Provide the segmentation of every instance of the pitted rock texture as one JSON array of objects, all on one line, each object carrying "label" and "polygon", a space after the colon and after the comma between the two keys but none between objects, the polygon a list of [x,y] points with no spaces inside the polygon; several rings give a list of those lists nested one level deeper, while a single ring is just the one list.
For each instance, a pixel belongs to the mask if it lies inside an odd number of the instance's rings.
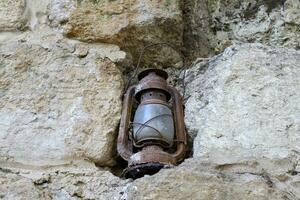
[{"label": "pitted rock texture", "polygon": [[21,30],[25,28],[26,23],[28,19],[28,14],[26,11],[26,1],[24,0],[0,0],[0,31],[12,31]]},{"label": "pitted rock texture", "polygon": [[0,198],[5,200],[30,199],[56,200],[73,199],[121,199],[123,187],[127,184],[127,180],[121,180],[110,173],[106,171],[98,171],[86,169],[74,170],[70,171],[60,171],[58,170],[54,172],[28,171],[12,171],[0,172]]},{"label": "pitted rock texture", "polygon": [[300,142],[300,123],[299,119],[300,113],[300,75],[300,52],[282,48],[274,48],[257,44],[243,44],[227,48],[224,53],[211,59],[210,61],[199,63],[189,70],[187,78],[187,89],[188,99],[186,103],[185,118],[189,133],[195,137],[194,144],[194,158],[221,165],[228,170],[239,168],[250,171],[259,166],[284,182],[291,182],[291,192],[300,197],[299,180]]},{"label": "pitted rock texture", "polygon": [[21,176],[15,175],[16,174],[11,174],[10,171],[3,171],[5,172],[0,172],[0,198],[3,199],[7,200],[18,199],[40,199],[40,195],[39,192],[32,181]]},{"label": "pitted rock texture", "polygon": [[[146,0],[120,0],[114,1],[100,0],[96,1],[88,0],[84,0],[79,3],[76,10],[73,11],[67,23],[64,27],[65,33],[68,37],[90,42],[99,42],[110,43],[119,45],[122,49],[131,54],[134,61],[137,61],[141,48],[148,44],[163,42],[167,42],[175,46],[180,50],[182,43],[182,36],[183,30],[182,21],[182,17],[179,0],[156,0],[152,1]],[[162,52],[158,52],[158,48],[152,48],[147,53],[143,62],[144,64],[159,65],[180,62],[180,57],[170,49],[163,48]]]},{"label": "pitted rock texture", "polygon": [[158,174],[151,177],[146,177],[137,180],[127,188],[127,195],[128,199],[185,199],[210,200],[212,199],[217,200],[252,200],[283,199],[286,195],[275,189],[270,185],[267,178],[257,174],[245,174],[222,172],[217,171],[219,170],[214,170],[214,166],[196,161],[189,160],[182,165],[175,169],[164,170]]},{"label": "pitted rock texture", "polygon": [[123,82],[121,73],[114,63],[124,58],[126,54],[113,45],[90,45],[64,39],[61,35],[53,32],[49,29],[42,29],[19,36],[17,40],[10,41],[0,46],[0,156],[1,162],[18,163],[26,165],[35,165],[39,166],[50,165],[59,165],[68,163],[75,159],[88,159],[100,165],[111,165],[115,153],[114,142],[121,112],[121,93],[123,89]]},{"label": "pitted rock texture", "polygon": [[221,52],[227,47],[237,42],[258,42],[273,46],[277,46],[300,49],[300,26],[299,22],[300,16],[300,0],[255,0],[239,1],[233,0],[229,1],[217,0],[194,0],[190,1],[186,0],[184,5],[185,15],[184,13],[185,25],[184,41],[186,53],[190,58],[205,57]]},{"label": "pitted rock texture", "polygon": [[194,160],[190,160],[179,167],[172,169],[163,170],[157,175],[144,177],[134,181],[130,180],[122,180],[108,172],[98,170],[84,169],[75,169],[67,171],[60,170],[50,171],[20,171],[12,170],[4,172],[0,172],[0,196],[4,199],[53,199],[57,200],[66,199],[108,199],[125,200],[148,199],[186,199],[209,200],[213,199],[218,200],[238,200],[242,199],[249,200],[265,200],[270,199],[275,200],[292,199],[289,193],[283,192],[275,188],[270,178],[267,174],[225,172],[220,172],[216,166]]},{"label": "pitted rock texture", "polygon": [[49,17],[49,21],[51,22],[51,26],[58,26],[67,22],[73,10],[74,11],[76,9],[77,5],[77,1],[75,0],[51,0],[49,3],[48,7]]},{"label": "pitted rock texture", "polygon": [[[0,199],[14,200],[19,199],[120,199],[124,200],[147,199],[189,199],[212,200],[252,199],[265,200],[270,199],[299,200],[300,194],[299,90],[299,62],[299,0],[273,1],[248,0],[244,1],[197,0],[183,1],[184,18],[181,14],[180,0],[114,0],[23,0],[0,0],[0,191]],[[187,56],[193,58],[210,56],[237,42],[259,42],[274,46],[284,46],[286,49],[255,44],[236,45],[229,48],[222,54],[205,61],[198,59],[186,74],[186,102],[185,119],[189,134],[194,138],[193,158],[185,160],[180,166],[170,169],[164,169],[154,176],[147,176],[134,181],[122,179],[107,171],[115,169],[116,134],[121,113],[121,98],[124,74],[131,70],[131,62],[135,63],[142,46],[158,42],[168,42],[176,45],[179,50],[183,45]],[[169,67],[170,62],[180,64],[180,60],[175,52],[157,47],[146,53],[141,68],[147,65]],[[177,76],[182,71],[170,66],[169,71],[171,84],[177,87],[181,84]]]}]

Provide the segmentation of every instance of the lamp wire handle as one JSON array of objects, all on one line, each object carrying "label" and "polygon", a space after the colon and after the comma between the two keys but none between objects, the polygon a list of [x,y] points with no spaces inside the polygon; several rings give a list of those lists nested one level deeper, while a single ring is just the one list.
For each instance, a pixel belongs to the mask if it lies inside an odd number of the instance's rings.
[{"label": "lamp wire handle", "polygon": [[165,46],[169,47],[179,54],[183,62],[183,76],[182,80],[183,96],[183,100],[185,96],[185,83],[186,71],[186,67],[185,58],[182,52],[178,50],[177,49],[176,47],[168,43],[153,43],[155,44],[151,44],[144,47],[141,52],[139,56],[139,58],[136,66],[132,75],[128,80],[123,92],[122,98],[123,98],[131,82],[137,74],[138,70],[140,66],[141,61],[146,51],[147,50],[152,47],[157,46]]}]

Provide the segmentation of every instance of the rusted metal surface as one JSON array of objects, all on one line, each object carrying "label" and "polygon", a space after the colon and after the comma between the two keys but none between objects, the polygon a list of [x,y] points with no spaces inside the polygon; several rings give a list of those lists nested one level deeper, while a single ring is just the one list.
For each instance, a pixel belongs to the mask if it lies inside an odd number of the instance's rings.
[{"label": "rusted metal surface", "polygon": [[173,157],[158,146],[152,145],[153,146],[148,146],[144,147],[141,151],[137,153],[132,156],[131,157],[128,162],[128,167],[124,172],[124,176],[128,178],[138,178],[143,176],[146,174],[150,175],[154,174],[163,168],[169,168],[175,166],[177,163],[174,157]]},{"label": "rusted metal surface", "polygon": [[172,96],[173,104],[174,119],[177,146],[177,148],[176,152],[171,155],[178,161],[178,162],[184,159],[186,151],[187,143],[187,137],[185,129],[184,121],[183,102],[182,98],[180,94],[176,89],[172,87],[168,87],[169,90]]},{"label": "rusted metal surface", "polygon": [[129,125],[132,112],[133,102],[133,98],[135,91],[135,86],[131,86],[127,91],[125,94],[124,99],[120,124],[117,146],[117,150],[119,154],[123,159],[128,160],[132,154],[133,150],[132,145],[133,144],[129,142]]},{"label": "rusted metal surface", "polygon": [[150,89],[147,91],[142,93],[140,100],[140,104],[143,104],[154,103],[152,102],[162,104],[169,106],[169,104],[167,102],[167,98],[165,93],[159,90],[154,89]]},{"label": "rusted metal surface", "polygon": [[[139,83],[129,88],[124,97],[123,107],[117,146],[118,152],[122,158],[128,161],[128,167],[125,171],[125,175],[127,172],[127,177],[132,176],[140,176],[144,174],[150,174],[161,169],[163,166],[172,166],[177,165],[180,161],[184,159],[186,151],[187,140],[184,123],[184,118],[182,97],[176,89],[167,85],[166,80],[168,76],[167,73],[162,70],[156,69],[144,70],[138,75]],[[138,145],[130,133],[130,125],[132,125],[133,108],[134,98],[141,104],[160,104],[165,105],[171,108],[173,113],[175,131],[174,146],[167,145],[168,143],[162,139],[154,139],[148,138],[142,141],[140,140]],[[177,149],[173,153],[169,153],[169,149]]]},{"label": "rusted metal surface", "polygon": [[152,146],[147,146],[137,153],[133,154],[128,161],[128,165],[131,166],[152,162],[153,163],[159,163],[167,165],[176,165],[176,159],[168,153],[164,151],[163,150],[161,147],[154,145],[150,145]]},{"label": "rusted metal surface", "polygon": [[[170,97],[170,94],[168,90],[168,86],[166,81],[167,75],[167,73],[162,70],[156,69],[148,69],[150,70],[146,70],[140,73],[139,76],[140,81],[139,82],[137,86],[136,84],[135,96],[136,100],[140,102],[140,98],[143,92],[144,92],[148,90],[152,90],[154,94],[155,92],[155,91],[159,90],[163,92],[166,96],[167,101],[169,101]],[[161,74],[162,76],[159,75]]]}]

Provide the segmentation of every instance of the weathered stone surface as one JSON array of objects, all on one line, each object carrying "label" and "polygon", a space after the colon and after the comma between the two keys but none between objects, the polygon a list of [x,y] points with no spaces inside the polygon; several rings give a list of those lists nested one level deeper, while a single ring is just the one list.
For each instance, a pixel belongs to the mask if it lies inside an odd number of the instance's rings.
[{"label": "weathered stone surface", "polygon": [[99,171],[95,172],[89,172],[85,173],[80,172],[74,173],[62,173],[54,176],[50,176],[51,180],[51,184],[46,189],[50,195],[56,197],[56,199],[63,199],[63,197],[76,197],[80,199],[118,199],[122,196],[122,192],[123,188],[128,180],[121,180],[120,178],[113,176],[110,172],[104,171]]},{"label": "weathered stone surface", "polygon": [[[6,163],[17,163],[25,165],[43,166],[48,165],[59,165],[69,163],[77,159],[87,159],[102,165],[111,165],[114,153],[114,140],[120,116],[121,102],[120,98],[123,85],[121,73],[113,62],[117,62],[125,58],[125,53],[119,50],[118,46],[95,44],[85,44],[64,39],[61,35],[46,28],[42,28],[33,32],[25,33],[14,40],[1,45],[0,54],[0,161]],[[87,52],[82,52],[83,47]]]},{"label": "weathered stone surface", "polygon": [[184,40],[186,50],[188,55],[193,58],[202,57],[206,57],[215,53],[220,53],[227,47],[236,42],[258,42],[274,46],[279,46],[299,49],[300,45],[300,26],[299,22],[300,16],[300,0],[282,0],[271,1],[255,0],[239,1],[233,0],[229,1],[215,0],[194,0],[192,1],[185,1],[185,34]]},{"label": "weathered stone surface", "polygon": [[300,158],[300,126],[300,97],[299,93],[300,87],[300,51],[269,47],[258,44],[246,44],[230,47],[222,54],[213,58],[209,61],[197,64],[188,72],[187,83],[187,92],[189,97],[186,104],[186,123],[190,134],[195,137],[194,146],[194,157],[203,160],[223,166],[226,170],[241,169],[250,171],[259,167],[284,182],[293,182],[290,189],[296,196],[300,196],[299,185],[299,177],[297,169]]},{"label": "weathered stone surface", "polygon": [[5,172],[0,172],[0,198],[5,200],[9,200],[16,199],[14,200],[25,199],[40,199],[40,193],[35,187],[33,182],[27,179],[17,175],[9,173],[11,172],[9,171],[3,171]]},{"label": "weathered stone surface", "polygon": [[25,25],[27,20],[26,7],[26,1],[24,0],[0,0],[0,31],[12,31],[20,29],[23,29]]},{"label": "weathered stone surface", "polygon": [[276,199],[284,199],[282,194],[274,189],[271,185],[268,184],[268,180],[260,175],[252,174],[221,173],[213,169],[213,166],[205,166],[205,164],[198,163],[194,161],[188,161],[176,169],[164,170],[158,174],[151,177],[147,177],[137,180],[127,188],[127,195],[128,199],[186,199],[209,200],[213,199],[218,200],[234,200],[247,199],[251,200],[255,199],[259,200]]},{"label": "weathered stone surface", "polygon": [[13,171],[0,172],[0,198],[5,200],[30,199],[52,199],[56,200],[69,199],[119,199],[122,195],[123,186],[125,186],[128,181],[122,180],[105,171],[98,171],[82,169],[81,170],[63,171],[50,172],[32,171],[22,172],[16,173]]},{"label": "weathered stone surface", "polygon": [[198,57],[209,57],[215,54],[214,46],[210,43],[214,42],[211,39],[215,39],[215,35],[211,31],[211,23],[209,10],[207,8],[207,1],[203,0],[183,0],[184,4],[183,4],[184,34],[183,32],[184,50],[185,54],[189,60],[194,61]]},{"label": "weathered stone surface", "polygon": [[77,8],[77,4],[75,0],[51,0],[48,7],[49,13],[49,19],[51,23],[52,26],[57,26],[61,24],[65,23],[68,21],[72,11]]},{"label": "weathered stone surface", "polygon": [[[195,64],[187,73],[186,125],[191,136],[195,138],[193,157],[174,169],[166,169],[153,176],[148,176],[134,181],[121,179],[104,170],[114,164],[116,131],[119,122],[121,102],[120,97],[123,86],[122,76],[116,64],[125,66],[126,54],[116,46],[97,42],[112,43],[131,53],[135,62],[142,47],[150,43],[166,41],[181,47],[183,24],[179,1],[159,0],[118,0],[114,1],[102,0],[50,0],[4,1],[0,2],[0,199],[133,199],[215,199],[219,200],[244,199],[279,199],[300,200],[300,173],[299,86],[300,52],[295,50],[268,47],[257,44],[236,45],[208,61]],[[189,57],[209,56],[236,42],[260,42],[270,45],[299,49],[299,0],[271,1],[249,0],[245,1],[193,0],[184,3],[185,18],[185,51]],[[153,62],[152,66],[167,66],[179,61],[175,52],[155,47],[146,57],[141,67]],[[171,84],[178,86],[179,69],[168,68]],[[86,43],[64,38],[62,30],[67,37],[90,42]],[[129,63],[121,71],[129,71]]]},{"label": "weathered stone surface", "polygon": [[250,200],[254,199],[263,200],[291,199],[289,194],[276,189],[267,174],[221,172],[213,165],[199,162],[195,160],[189,160],[179,167],[172,169],[163,170],[158,174],[150,177],[148,176],[135,181],[127,180],[122,180],[108,172],[81,168],[82,169],[46,171],[3,170],[0,173],[0,196],[4,199],[84,199],[115,199],[124,200],[147,199],[191,199],[208,200],[212,199],[221,200],[236,200],[241,199]]},{"label": "weathered stone surface", "polygon": [[37,28],[41,25],[44,24],[48,24],[48,8],[50,1],[55,1],[53,0],[42,0],[44,1],[36,0],[26,0],[26,4],[28,15],[28,20],[27,24],[30,30],[33,30]]},{"label": "weathered stone surface", "polygon": [[[297,118],[299,110],[297,103],[299,51],[267,47],[259,44],[236,46],[229,48],[221,55],[215,57],[210,61],[198,64],[187,72],[187,88],[186,121],[190,133],[197,135],[194,147],[194,158],[186,161],[180,166],[173,169],[163,170],[154,176],[141,178],[133,182],[121,180],[108,172],[100,171],[88,164],[87,169],[80,166],[75,171],[62,166],[63,170],[54,170],[50,172],[44,168],[40,171],[32,171],[33,165],[54,165],[59,163],[64,164],[66,160],[54,160],[52,156],[63,157],[66,149],[81,158],[88,158],[96,162],[98,158],[89,155],[90,149],[98,145],[97,140],[85,146],[76,142],[86,141],[85,137],[89,137],[89,131],[77,135],[76,126],[71,128],[71,138],[44,128],[45,126],[60,129],[55,123],[68,130],[68,126],[64,126],[70,118],[84,128],[85,116],[93,116],[93,109],[101,115],[102,110],[96,110],[101,104],[86,110],[79,108],[80,102],[74,100],[73,94],[85,97],[86,92],[80,93],[73,90],[69,93],[63,94],[53,89],[66,87],[53,87],[61,82],[66,86],[71,75],[73,84],[80,91],[89,91],[94,89],[87,80],[94,80],[93,76],[99,75],[99,80],[107,76],[106,84],[113,83],[113,88],[121,81],[114,79],[119,76],[111,61],[102,59],[109,56],[115,61],[122,58],[122,53],[116,47],[108,46],[90,45],[67,40],[54,33],[38,37],[31,34],[23,36],[16,42],[2,45],[1,52],[2,79],[1,86],[1,108],[5,119],[17,116],[14,125],[10,125],[7,132],[8,137],[2,137],[1,145],[11,141],[17,142],[23,147],[22,139],[29,143],[23,152],[12,143],[7,143],[11,146],[1,146],[1,158],[8,158],[1,164],[0,183],[0,196],[5,199],[100,199],[218,199],[250,199],[275,199],[286,199],[297,200],[299,195],[299,139],[298,135],[299,129]],[[60,147],[34,146],[34,150],[28,148],[39,142],[46,144],[53,144],[48,134],[54,134],[59,142],[62,137],[65,148],[59,153]],[[35,100],[41,94],[46,97],[53,95],[63,99],[43,104]],[[4,166],[3,163],[11,162],[21,162],[20,170],[6,168],[16,167],[16,163]],[[292,126],[288,126],[288,133],[281,134],[281,127],[286,127],[287,122],[293,122]],[[39,131],[43,134],[48,133],[47,141],[41,140]],[[99,123],[102,128],[106,126],[114,127],[107,121]],[[264,124],[268,122],[270,126],[258,127],[256,120]],[[49,114],[65,111],[67,115],[58,116]],[[59,109],[71,103],[72,113],[67,109]],[[118,111],[113,111],[114,115],[109,120],[119,117]],[[89,71],[93,73],[87,79],[83,78]],[[110,97],[109,91],[104,90],[106,99]],[[3,120],[1,130],[6,127],[7,121]],[[107,149],[103,148],[94,150],[105,153]],[[88,105],[93,106],[93,101],[87,98]],[[77,160],[76,156],[70,156],[71,161]],[[14,113],[12,108],[23,110]],[[271,115],[276,124],[269,121]],[[30,140],[26,140],[26,135],[30,135]],[[8,157],[10,152],[17,153]],[[19,138],[13,139],[15,133]],[[103,82],[92,82],[97,85]],[[25,131],[30,130],[33,136]],[[92,140],[98,139],[92,135]],[[32,61],[26,63],[27,58]],[[92,96],[93,100],[99,98]],[[51,111],[47,105],[51,106]],[[19,159],[23,156],[24,160]]]},{"label": "weathered stone surface", "polygon": [[[65,27],[65,34],[69,37],[91,42],[93,41],[117,44],[123,49],[132,54],[134,60],[136,61],[141,48],[150,43],[168,42],[180,48],[182,44],[182,33],[183,27],[179,0],[174,1],[166,0],[157,0],[153,1],[145,0],[138,1],[126,0],[109,1],[103,0],[98,1],[84,0],[78,5],[77,9],[73,11]],[[172,51],[168,49],[158,52],[157,47],[148,51],[144,63],[150,63],[157,62],[157,64],[175,61],[180,61],[179,57]]]}]

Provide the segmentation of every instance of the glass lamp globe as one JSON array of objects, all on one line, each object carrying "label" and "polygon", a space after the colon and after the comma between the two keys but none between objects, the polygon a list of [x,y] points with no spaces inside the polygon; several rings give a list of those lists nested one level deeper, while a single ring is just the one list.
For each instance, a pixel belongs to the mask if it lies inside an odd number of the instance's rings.
[{"label": "glass lamp globe", "polygon": [[139,145],[146,141],[152,140],[163,141],[170,146],[173,144],[174,134],[174,124],[173,115],[171,109],[166,105],[155,103],[151,103],[149,104],[145,104],[139,105],[137,109],[134,117],[133,128],[133,134],[135,142]]}]

